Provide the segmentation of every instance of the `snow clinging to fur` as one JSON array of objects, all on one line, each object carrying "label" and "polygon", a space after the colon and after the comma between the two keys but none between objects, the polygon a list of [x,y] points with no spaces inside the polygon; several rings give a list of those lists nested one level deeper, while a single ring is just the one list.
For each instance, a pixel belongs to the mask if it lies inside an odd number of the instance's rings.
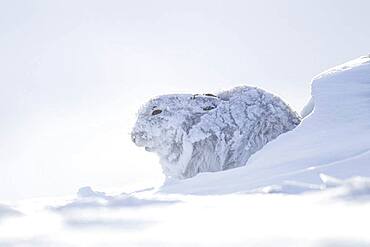
[{"label": "snow clinging to fur", "polygon": [[293,129],[300,123],[300,117],[279,98],[258,88],[244,86],[235,88],[229,91],[222,92],[217,95],[209,94],[200,95],[182,94],[160,96],[151,100],[140,110],[137,121],[132,131],[132,140],[138,146],[145,147],[146,151],[156,152],[159,156],[164,173],[169,177],[178,178],[187,178],[192,177],[201,172],[215,172],[245,165],[250,156],[261,148],[267,143],[283,133]]}]

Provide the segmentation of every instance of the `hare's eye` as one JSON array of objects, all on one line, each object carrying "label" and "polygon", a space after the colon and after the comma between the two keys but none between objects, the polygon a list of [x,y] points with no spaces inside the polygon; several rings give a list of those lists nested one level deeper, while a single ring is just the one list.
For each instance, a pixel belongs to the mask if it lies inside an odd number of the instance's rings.
[{"label": "hare's eye", "polygon": [[207,106],[203,108],[204,111],[208,111],[212,110],[216,108],[216,106]]},{"label": "hare's eye", "polygon": [[163,110],[157,109],[153,111],[152,114],[153,116],[156,115],[160,114],[162,111]]}]

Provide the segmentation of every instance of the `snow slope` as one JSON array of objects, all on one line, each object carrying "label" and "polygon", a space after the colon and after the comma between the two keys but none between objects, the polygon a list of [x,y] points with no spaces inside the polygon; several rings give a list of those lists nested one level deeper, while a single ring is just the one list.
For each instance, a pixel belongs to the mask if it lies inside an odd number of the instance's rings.
[{"label": "snow slope", "polygon": [[170,180],[161,188],[161,192],[172,193],[219,194],[260,190],[269,191],[282,191],[292,193],[300,192],[310,189],[319,189],[325,186],[320,178],[321,173],[344,179],[354,176],[370,176],[370,61],[370,56],[364,56],[328,70],[315,77],[312,82],[312,99],[302,112],[306,116],[300,125],[292,131],[282,135],[268,144],[260,151],[252,156],[245,167],[235,169],[212,174],[200,174],[196,177],[184,181]]}]

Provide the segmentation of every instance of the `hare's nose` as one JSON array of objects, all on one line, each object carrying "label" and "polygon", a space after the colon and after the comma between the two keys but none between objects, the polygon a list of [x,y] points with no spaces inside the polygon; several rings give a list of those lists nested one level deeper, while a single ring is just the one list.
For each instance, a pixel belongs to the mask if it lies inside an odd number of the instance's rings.
[{"label": "hare's nose", "polygon": [[131,133],[131,138],[132,142],[136,143],[135,141],[136,139],[136,135],[135,137],[134,133]]},{"label": "hare's nose", "polygon": [[137,142],[141,139],[145,139],[146,137],[146,133],[142,131],[138,132],[133,132],[131,133],[131,137],[132,141],[136,144],[138,144]]}]

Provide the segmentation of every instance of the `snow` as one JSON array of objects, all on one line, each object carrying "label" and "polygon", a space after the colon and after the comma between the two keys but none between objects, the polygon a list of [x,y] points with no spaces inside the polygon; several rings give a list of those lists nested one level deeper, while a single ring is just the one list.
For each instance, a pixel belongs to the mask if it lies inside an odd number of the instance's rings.
[{"label": "snow", "polygon": [[[370,157],[370,102],[369,98],[370,92],[370,56],[364,56],[329,70],[315,77],[312,82],[312,97],[304,111],[306,116],[298,127],[267,144],[263,149],[252,156],[245,167],[237,168],[232,170],[215,173],[201,174],[193,178],[182,181],[171,180],[162,187],[161,191],[166,193],[205,194],[224,194],[238,192],[254,191],[266,187],[289,187],[289,192],[293,193],[320,188],[322,181],[319,175],[322,173],[342,179],[358,176],[370,177],[369,161]],[[307,186],[297,186],[296,190],[292,189],[293,183]]]},{"label": "snow", "polygon": [[[350,179],[339,183],[323,191],[297,195],[256,193],[202,196],[157,194],[152,191],[140,192],[129,195],[107,194],[102,198],[100,193],[90,194],[88,198],[79,196],[71,199],[54,199],[27,201],[20,203],[19,207],[32,208],[32,204],[38,204],[38,209],[30,210],[22,216],[8,218],[0,223],[0,246],[142,246],[284,246],[344,246],[369,246],[370,240],[368,233],[370,218],[368,211],[370,206],[369,193],[369,180]],[[140,203],[133,203],[129,200],[135,200]],[[119,204],[112,204],[116,200]]]},{"label": "snow", "polygon": [[320,174],[321,178],[325,184],[325,188],[337,188],[331,192],[333,197],[349,201],[356,201],[363,202],[367,201],[370,202],[370,178],[362,177],[359,176],[344,180],[342,180],[328,176],[324,174]]},{"label": "snow", "polygon": [[56,207],[53,207],[53,210],[58,211],[67,211],[79,209],[108,208],[116,208],[133,207],[137,207],[168,204],[179,202],[175,200],[153,200],[148,198],[144,199],[136,197],[131,194],[122,193],[122,194],[114,196],[107,195],[106,193],[92,190],[90,187],[84,187],[80,188],[77,194],[77,198],[70,202],[64,205]]},{"label": "snow", "polygon": [[7,205],[4,205],[0,204],[0,221],[4,218],[8,217],[19,216],[21,215],[21,213],[11,207]]},{"label": "snow", "polygon": [[192,177],[201,172],[214,172],[244,166],[251,155],[259,150],[267,143],[281,134],[294,129],[300,122],[299,116],[292,110],[278,97],[257,88],[243,86],[214,95],[210,94],[200,95],[181,94],[160,96],[151,100],[140,110],[137,121],[132,132],[132,141],[139,146],[144,146],[147,151],[153,151],[159,154],[164,174],[169,177],[182,179]]},{"label": "snow", "polygon": [[133,192],[115,193],[98,191],[88,186],[80,188],[74,196],[55,198],[39,198],[0,204],[0,246],[199,246],[358,246],[370,246],[370,236],[368,232],[370,225],[370,142],[369,138],[370,120],[369,104],[370,86],[370,56],[365,56],[325,72],[314,78],[312,82],[312,98],[304,111],[305,118],[297,128],[278,137],[264,146],[260,151],[252,155],[245,166],[224,171],[203,173],[187,179],[169,178],[161,188],[148,188]]}]

